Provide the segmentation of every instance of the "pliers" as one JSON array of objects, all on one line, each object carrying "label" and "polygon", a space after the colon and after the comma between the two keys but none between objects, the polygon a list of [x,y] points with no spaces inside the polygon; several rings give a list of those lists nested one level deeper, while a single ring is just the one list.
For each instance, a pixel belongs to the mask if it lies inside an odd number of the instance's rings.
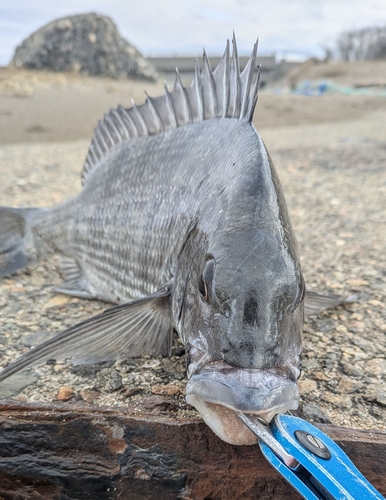
[{"label": "pliers", "polygon": [[383,496],[368,482],[338,445],[320,430],[308,422],[300,418],[288,415],[276,415],[270,424],[264,423],[254,416],[236,412],[238,416],[259,439],[259,445],[263,454],[270,464],[307,500],[386,500]]}]

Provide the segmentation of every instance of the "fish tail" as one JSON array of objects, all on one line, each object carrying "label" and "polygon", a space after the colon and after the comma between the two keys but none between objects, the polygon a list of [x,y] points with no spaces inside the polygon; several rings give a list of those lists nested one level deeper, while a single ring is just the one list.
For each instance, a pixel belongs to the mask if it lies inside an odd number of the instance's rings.
[{"label": "fish tail", "polygon": [[0,207],[0,277],[8,276],[32,263],[38,259],[39,253],[31,230],[36,214],[45,210],[44,209],[34,208],[20,208]]}]

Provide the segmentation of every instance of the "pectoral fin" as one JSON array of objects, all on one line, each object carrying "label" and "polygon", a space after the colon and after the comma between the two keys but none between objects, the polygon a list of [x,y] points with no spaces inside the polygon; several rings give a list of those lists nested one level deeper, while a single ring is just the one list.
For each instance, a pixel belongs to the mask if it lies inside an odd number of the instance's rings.
[{"label": "pectoral fin", "polygon": [[28,352],[12,363],[0,373],[0,381],[24,369],[44,363],[50,359],[60,360],[72,357],[71,364],[95,363],[103,361],[136,357],[147,354],[170,356],[171,350],[173,326],[169,305],[170,290],[168,286],[150,296],[111,308],[102,313],[76,325],[62,332]]},{"label": "pectoral fin", "polygon": [[326,309],[332,308],[340,305],[348,303],[355,302],[356,298],[354,295],[346,298],[341,297],[332,295],[330,296],[320,294],[311,291],[307,291],[305,297],[305,315],[316,314]]}]

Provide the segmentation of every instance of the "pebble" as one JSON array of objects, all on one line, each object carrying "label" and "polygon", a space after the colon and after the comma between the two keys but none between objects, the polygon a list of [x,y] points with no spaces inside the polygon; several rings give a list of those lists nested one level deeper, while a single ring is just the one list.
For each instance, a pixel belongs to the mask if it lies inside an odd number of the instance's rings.
[{"label": "pebble", "polygon": [[28,347],[32,347],[36,346],[49,339],[52,338],[53,334],[52,332],[44,331],[38,331],[23,336],[21,341],[23,345],[27,346]]},{"label": "pebble", "polygon": [[378,383],[380,384],[370,384],[366,387],[365,398],[369,401],[377,403],[382,406],[386,406],[386,395],[382,386],[382,384]]},{"label": "pebble", "polygon": [[34,370],[29,369],[18,373],[7,379],[0,384],[0,399],[6,399],[16,395],[22,390],[38,381],[40,377]]},{"label": "pebble", "polygon": [[71,399],[75,394],[75,391],[70,387],[66,385],[62,385],[59,389],[59,390],[56,396],[56,399],[60,401],[67,401]]},{"label": "pebble", "polygon": [[71,298],[72,297],[62,294],[60,294],[55,296],[47,302],[44,306],[45,309],[49,309],[51,308],[63,306],[70,302]]},{"label": "pebble", "polygon": [[327,393],[323,394],[323,400],[334,405],[338,408],[342,410],[350,409],[353,405],[352,399],[348,396],[345,396],[340,394],[338,395],[330,393]]},{"label": "pebble", "polygon": [[317,384],[318,383],[313,380],[307,379],[301,379],[298,384],[299,386],[300,393],[303,395],[311,393],[316,391],[317,389]]},{"label": "pebble", "polygon": [[368,374],[373,376],[382,375],[386,375],[386,359],[382,358],[373,358],[365,363],[365,370]]},{"label": "pebble", "polygon": [[178,386],[174,385],[168,385],[158,384],[160,385],[155,385],[151,387],[151,391],[153,394],[160,395],[167,395],[172,396],[177,394],[180,392],[180,388]]},{"label": "pebble", "polygon": [[97,391],[92,389],[81,389],[79,392],[79,394],[82,398],[85,401],[90,404],[94,403],[94,402],[100,395],[101,394]]},{"label": "pebble", "polygon": [[353,393],[361,389],[364,385],[361,381],[353,380],[347,377],[342,377],[335,389],[337,392],[342,393],[348,394]]},{"label": "pebble", "polygon": [[331,419],[330,419],[324,411],[319,408],[316,404],[312,403],[306,403],[302,405],[302,410],[304,418],[308,419],[314,422],[327,423],[332,423]]},{"label": "pebble", "polygon": [[347,375],[353,377],[361,377],[363,374],[363,370],[360,370],[355,364],[351,364],[346,362],[343,362],[341,363],[343,372]]}]

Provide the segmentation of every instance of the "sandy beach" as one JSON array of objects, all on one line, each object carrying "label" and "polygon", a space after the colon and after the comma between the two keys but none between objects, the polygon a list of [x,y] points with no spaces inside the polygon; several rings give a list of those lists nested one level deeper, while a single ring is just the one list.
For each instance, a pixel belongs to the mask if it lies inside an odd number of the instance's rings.
[{"label": "sandy beach", "polygon": [[[310,96],[261,92],[254,119],[254,123],[268,147],[280,177],[301,251],[302,265],[308,288],[313,291],[358,297],[354,303],[307,318],[305,326],[303,368],[301,381],[302,403],[300,414],[313,421],[328,422],[349,427],[386,430],[386,134],[386,98],[372,95],[341,95]],[[119,81],[61,74],[40,73],[2,68],[0,72],[0,206],[49,206],[60,202],[81,190],[80,174],[92,133],[99,119],[113,106],[144,102],[144,89],[153,97],[162,93],[163,83]],[[174,401],[177,416],[198,416],[184,401],[184,358],[177,346],[171,359],[141,359],[82,369],[69,368],[62,364],[46,365],[0,388],[0,397],[11,397],[23,401],[54,401],[61,385],[68,385],[73,391],[73,397],[87,404],[131,405],[140,412],[141,398],[160,393]],[[106,303],[72,298],[54,293],[49,285],[61,283],[54,258],[2,280],[0,284],[0,366],[4,366],[41,340],[106,308]]]}]

